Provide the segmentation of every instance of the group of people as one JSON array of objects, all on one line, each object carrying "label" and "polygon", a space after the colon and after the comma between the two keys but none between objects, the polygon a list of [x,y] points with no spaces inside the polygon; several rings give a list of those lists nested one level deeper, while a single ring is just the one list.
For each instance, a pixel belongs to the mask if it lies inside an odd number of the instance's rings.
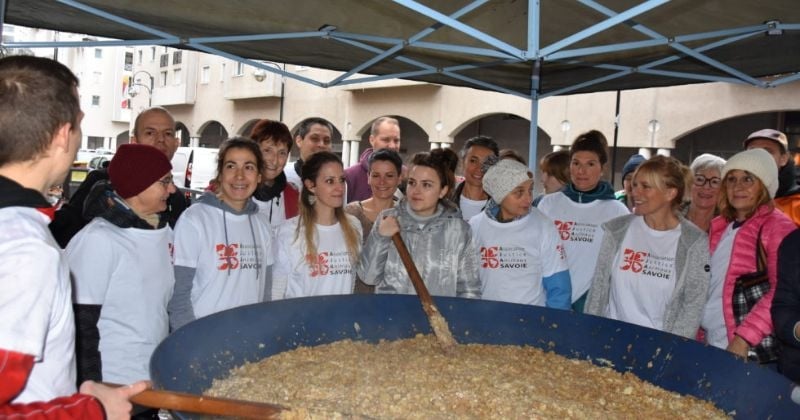
[{"label": "group of people", "polygon": [[[350,169],[331,150],[332,125],[324,119],[308,118],[293,133],[280,121],[260,120],[246,137],[228,138],[219,149],[216,178],[193,204],[173,185],[170,161],[178,146],[172,117],[165,108],[149,108],[136,117],[130,143],[120,146],[107,169],[94,170],[66,204],[55,213],[42,195],[64,179],[80,143],[80,112],[75,75],[57,62],[28,56],[0,59],[0,127],[16,127],[0,137],[0,309],[0,357],[10,361],[0,365],[0,414],[45,411],[87,418],[125,418],[132,408],[127,399],[147,387],[149,355],[170,332],[200,317],[247,304],[308,296],[357,293],[415,293],[391,237],[399,234],[432,295],[494,300],[585,312],[697,339],[773,368],[780,359],[780,372],[800,382],[800,273],[798,267],[800,188],[782,173],[792,171],[786,136],[775,130],[760,130],[745,139],[745,150],[726,160],[704,153],[688,167],[672,157],[632,157],[624,168],[624,196],[620,198],[603,176],[608,164],[608,144],[602,133],[592,130],[577,137],[568,151],[550,153],[539,162],[546,194],[533,200],[534,176],[522,158],[483,135],[467,140],[459,156],[448,147],[415,154],[404,164],[400,154],[400,123],[392,117],[376,118],[370,130],[370,146]],[[299,149],[299,160],[286,162],[294,146]],[[111,389],[98,381],[133,384]],[[139,418],[154,414],[136,407]],[[454,177],[460,164],[464,177]]]}]

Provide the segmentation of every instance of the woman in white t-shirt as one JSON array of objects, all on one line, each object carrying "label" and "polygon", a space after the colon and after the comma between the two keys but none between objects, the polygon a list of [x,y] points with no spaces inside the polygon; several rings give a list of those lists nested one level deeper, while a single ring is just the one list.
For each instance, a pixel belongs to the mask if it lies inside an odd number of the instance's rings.
[{"label": "woman in white t-shirt", "polygon": [[545,195],[537,206],[540,211],[553,220],[558,231],[565,248],[572,286],[572,308],[578,312],[583,312],[583,306],[590,286],[603,236],[602,223],[619,216],[629,214],[627,207],[616,199],[611,183],[601,180],[605,166],[608,160],[607,141],[601,132],[592,130],[577,137],[570,148],[570,162],[569,166],[570,182],[559,192]]},{"label": "woman in white t-shirt", "polygon": [[678,213],[688,187],[689,169],[672,157],[656,156],[642,163],[634,174],[632,186],[634,214],[616,218],[603,224],[605,233],[585,307],[585,312],[664,331],[690,338],[695,337],[703,315],[710,279],[709,267],[708,236]]},{"label": "woman in white t-shirt", "polygon": [[268,300],[272,258],[273,239],[270,226],[265,216],[251,197],[260,181],[265,166],[258,145],[253,140],[239,137],[226,140],[220,148],[218,162],[216,182],[218,186],[214,192],[208,191],[183,213],[176,226],[175,233],[175,290],[169,305],[170,323],[173,330],[195,319],[228,309]]},{"label": "woman in white t-shirt", "polygon": [[485,210],[470,220],[473,237],[481,259],[479,269],[483,299],[542,306],[560,309],[571,309],[571,284],[561,241],[552,221],[535,208],[531,208],[533,183],[532,175],[525,165],[511,159],[504,159],[494,163],[495,159],[489,158],[484,165],[488,167],[483,178],[483,189],[489,194],[490,199]]},{"label": "woman in white t-shirt", "polygon": [[353,290],[355,279],[355,264],[358,260],[361,243],[361,226],[356,217],[344,213],[345,179],[342,161],[335,154],[328,152],[316,152],[303,163],[301,179],[303,185],[300,197],[299,215],[289,220],[277,227],[275,261],[273,276],[272,299],[279,299],[323,295],[350,294]]},{"label": "woman in white t-shirt", "polygon": [[69,243],[65,251],[73,278],[77,333],[77,361],[79,383],[86,379],[123,383],[149,378],[149,360],[155,348],[168,334],[167,304],[172,294],[174,283],[172,260],[173,233],[166,220],[158,215],[166,209],[168,196],[175,192],[169,159],[152,145],[126,144],[120,147],[108,168],[110,182],[102,181],[94,186],[86,199],[85,215],[93,218]]}]

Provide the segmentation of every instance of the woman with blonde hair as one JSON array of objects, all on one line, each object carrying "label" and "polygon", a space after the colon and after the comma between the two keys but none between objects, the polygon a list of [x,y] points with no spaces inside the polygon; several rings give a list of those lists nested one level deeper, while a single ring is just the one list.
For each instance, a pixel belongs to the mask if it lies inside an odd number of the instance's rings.
[{"label": "woman with blonde hair", "polygon": [[300,196],[299,215],[278,226],[276,234],[276,262],[273,268],[272,299],[279,299],[323,295],[348,294],[353,293],[355,278],[355,265],[358,260],[361,244],[361,227],[357,218],[344,212],[345,179],[342,161],[335,154],[328,152],[316,152],[304,162],[301,171],[302,188]]},{"label": "woman with blonde hair", "polygon": [[752,149],[735,154],[723,167],[720,205],[720,215],[712,220],[710,229],[711,275],[711,292],[706,306],[702,325],[705,330],[708,343],[727,350],[745,358],[775,365],[778,344],[775,337],[770,311],[777,281],[777,267],[778,249],[782,241],[796,226],[787,216],[775,208],[773,200],[779,184],[777,167],[771,155],[762,149]]},{"label": "woman with blonde hair", "polygon": [[634,214],[618,217],[603,224],[604,235],[585,308],[586,312],[687,337],[695,337],[701,321],[709,283],[708,264],[709,255],[707,235],[680,215],[678,210],[688,186],[689,170],[674,158],[656,156],[640,164],[634,173],[632,187]]}]

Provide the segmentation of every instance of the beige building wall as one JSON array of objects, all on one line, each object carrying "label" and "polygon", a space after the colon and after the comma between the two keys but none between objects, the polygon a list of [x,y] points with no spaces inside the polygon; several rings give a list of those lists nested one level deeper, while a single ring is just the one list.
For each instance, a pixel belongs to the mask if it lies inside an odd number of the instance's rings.
[{"label": "beige building wall", "polygon": [[[157,47],[156,59],[134,64],[134,71],[145,70],[156,77],[152,103],[164,105],[188,128],[194,145],[209,122],[220,122],[229,136],[240,134],[256,119],[265,118],[278,119],[283,106],[283,120],[292,130],[304,118],[315,116],[327,118],[337,129],[337,150],[343,151],[345,163],[354,163],[366,143],[361,140],[374,118],[384,115],[394,115],[405,119],[415,127],[413,138],[404,139],[404,147],[408,153],[441,146],[451,146],[464,128],[487,116],[507,114],[530,120],[531,102],[523,98],[479,90],[400,80],[390,80],[335,87],[327,89],[262,71],[262,82],[253,77],[261,70],[246,65],[238,75],[236,62],[207,54],[183,51],[181,86],[176,88],[170,78],[176,66],[171,63],[163,69],[159,57],[162,53],[172,55],[173,49]],[[760,112],[794,110],[800,87],[799,82],[766,90],[747,86],[715,83],[625,91],[621,92],[618,145],[651,154],[659,152],[669,154],[678,139],[698,129],[729,118]],[[543,142],[548,142],[546,150],[568,146],[578,134],[593,129],[601,130],[611,142],[614,135],[617,92],[595,93],[546,98],[540,101],[538,125]],[[325,84],[338,76],[339,72],[289,65],[286,70]],[[146,106],[146,95],[139,95],[134,100],[134,111]],[[167,70],[167,84],[160,87],[158,77]],[[145,50],[145,58],[151,47],[138,47]],[[211,74],[203,75],[207,66]]]}]

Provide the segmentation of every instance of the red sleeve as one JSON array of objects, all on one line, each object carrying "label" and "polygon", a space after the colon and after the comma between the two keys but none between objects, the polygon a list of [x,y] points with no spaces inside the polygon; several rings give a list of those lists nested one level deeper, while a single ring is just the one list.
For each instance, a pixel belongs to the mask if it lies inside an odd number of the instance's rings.
[{"label": "red sleeve", "polygon": [[0,349],[0,418],[8,418],[24,420],[55,419],[104,419],[105,415],[101,404],[93,397],[83,394],[76,394],[66,397],[62,397],[46,402],[41,402],[18,404],[11,402],[23,389],[34,364],[34,357],[26,354]]}]

